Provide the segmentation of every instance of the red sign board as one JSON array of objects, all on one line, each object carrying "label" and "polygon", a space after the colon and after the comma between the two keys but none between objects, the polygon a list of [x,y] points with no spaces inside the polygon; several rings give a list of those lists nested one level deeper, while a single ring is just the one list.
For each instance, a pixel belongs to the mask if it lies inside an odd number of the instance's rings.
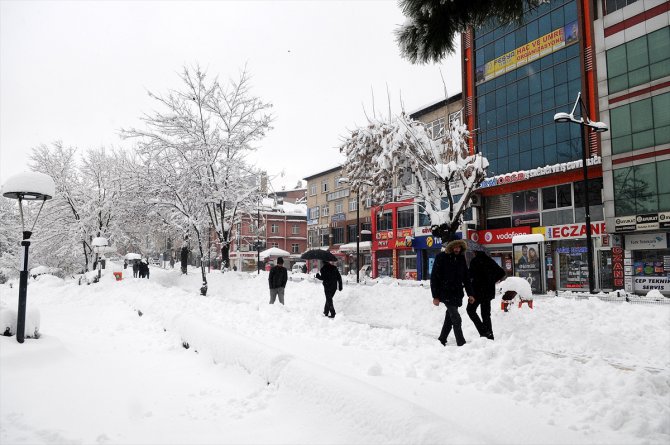
[{"label": "red sign board", "polygon": [[531,234],[531,227],[519,227],[517,228],[510,228],[474,231],[469,232],[468,236],[473,241],[483,245],[488,244],[511,244],[513,236]]}]

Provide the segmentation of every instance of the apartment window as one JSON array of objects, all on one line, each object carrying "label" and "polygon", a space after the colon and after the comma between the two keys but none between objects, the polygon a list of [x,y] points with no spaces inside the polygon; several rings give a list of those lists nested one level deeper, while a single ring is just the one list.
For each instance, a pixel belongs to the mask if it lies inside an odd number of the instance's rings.
[{"label": "apartment window", "polygon": [[610,110],[610,125],[612,140],[612,153],[617,154],[663,144],[670,142],[670,93],[665,93],[656,96],[627,104]]},{"label": "apartment window", "polygon": [[335,202],[335,214],[338,214],[343,212],[343,201],[341,200]]},{"label": "apartment window", "polygon": [[310,196],[312,196],[316,195],[317,191],[317,184],[311,184],[310,187]]},{"label": "apartment window", "polygon": [[425,205],[424,201],[419,203],[417,203],[418,211],[418,218],[419,220],[418,225],[419,227],[430,226],[431,224],[430,218],[426,212]]},{"label": "apartment window", "polygon": [[271,247],[275,248],[279,248],[279,244],[276,242],[272,242],[271,245]]},{"label": "apartment window", "polygon": [[518,192],[512,194],[512,214],[519,214],[531,212],[534,212],[538,210],[538,190],[529,190],[527,191]]},{"label": "apartment window", "polygon": [[322,217],[326,217],[329,216],[329,206],[330,205],[326,204],[321,207],[321,215]]},{"label": "apartment window", "polygon": [[608,88],[610,94],[653,81],[670,75],[670,27],[666,27],[608,50],[606,54],[607,62]]},{"label": "apartment window", "polygon": [[391,211],[385,211],[382,213],[377,213],[377,231],[385,231],[392,230],[392,216]]},{"label": "apartment window", "polygon": [[274,234],[279,233],[279,225],[275,223],[272,223],[271,228],[271,233],[273,233]]},{"label": "apartment window", "polygon": [[348,242],[355,242],[356,240],[357,227],[356,224],[352,224],[354,225],[348,225],[347,228],[347,238]]},{"label": "apartment window", "polygon": [[613,170],[615,216],[636,215],[670,210],[670,182],[665,179],[670,168],[670,159],[659,162],[645,164]]},{"label": "apartment window", "polygon": [[334,228],[332,229],[333,239],[333,244],[343,244],[344,242],[344,228],[340,227],[338,228]]},{"label": "apartment window", "polygon": [[295,254],[299,253],[299,244],[295,243],[292,243],[291,246],[291,253]]},{"label": "apartment window", "polygon": [[398,228],[410,228],[414,226],[414,208],[406,208],[401,210],[398,210],[397,215],[397,222]]},{"label": "apartment window", "polygon": [[292,226],[292,234],[294,235],[299,234],[299,226],[295,224],[293,225]]},{"label": "apartment window", "polygon": [[431,138],[434,140],[444,136],[445,126],[445,121],[444,117],[443,117],[426,124],[427,131]]},{"label": "apartment window", "polygon": [[307,219],[316,219],[320,217],[320,207],[318,206],[314,207],[309,209],[309,218]]},{"label": "apartment window", "polygon": [[350,198],[349,201],[348,208],[351,213],[351,211],[355,211],[357,210],[358,200],[357,198]]},{"label": "apartment window", "polygon": [[329,246],[330,244],[330,234],[326,231],[321,233],[321,245],[324,246]]},{"label": "apartment window", "polygon": [[[604,219],[602,200],[602,191],[603,185],[602,178],[594,178],[589,180],[589,199],[590,217],[591,221],[599,221]],[[574,192],[574,202],[575,222],[585,222],[584,198],[584,181],[578,181],[573,184]]]},{"label": "apartment window", "polygon": [[572,204],[572,184],[563,184],[563,185],[552,187],[547,187],[542,189],[542,225],[547,226],[569,224],[574,222],[574,218]]},{"label": "apartment window", "polygon": [[322,184],[322,193],[327,193],[329,189],[328,186],[328,181],[323,181]]},{"label": "apartment window", "polygon": [[636,2],[638,0],[605,0],[605,14],[611,13],[626,6]]}]

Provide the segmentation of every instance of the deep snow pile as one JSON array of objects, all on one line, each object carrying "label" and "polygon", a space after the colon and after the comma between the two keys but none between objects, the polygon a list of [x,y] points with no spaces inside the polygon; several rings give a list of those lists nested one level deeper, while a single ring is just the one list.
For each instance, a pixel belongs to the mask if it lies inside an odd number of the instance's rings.
[{"label": "deep snow pile", "polygon": [[[19,345],[10,337],[0,339],[0,443],[85,442],[144,443],[668,443],[670,433],[670,307],[556,298],[536,298],[534,309],[514,307],[508,314],[500,311],[499,300],[493,301],[494,342],[480,339],[462,307],[466,347],[442,346],[436,340],[444,315],[444,307],[434,308],[428,289],[389,280],[373,286],[349,284],[335,296],[336,319],[323,318],[323,288],[311,278],[287,284],[286,306],[268,305],[267,274],[211,273],[208,297],[198,296],[198,274],[180,275],[178,271],[152,268],[151,280],[127,279],[117,283],[107,274],[100,283],[87,286],[57,279],[32,281],[29,287],[29,304],[40,308],[42,338]],[[17,288],[0,287],[3,307],[15,307]],[[96,416],[109,416],[109,422],[95,422]]]}]

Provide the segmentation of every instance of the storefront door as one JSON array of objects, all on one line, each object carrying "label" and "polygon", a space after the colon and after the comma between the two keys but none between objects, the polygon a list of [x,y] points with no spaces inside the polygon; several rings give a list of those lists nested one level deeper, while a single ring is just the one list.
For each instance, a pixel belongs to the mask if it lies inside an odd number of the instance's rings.
[{"label": "storefront door", "polygon": [[612,252],[610,248],[606,250],[598,250],[598,260],[597,264],[599,265],[597,272],[599,276],[599,289],[606,291],[610,291],[614,289],[613,280],[613,273]]}]

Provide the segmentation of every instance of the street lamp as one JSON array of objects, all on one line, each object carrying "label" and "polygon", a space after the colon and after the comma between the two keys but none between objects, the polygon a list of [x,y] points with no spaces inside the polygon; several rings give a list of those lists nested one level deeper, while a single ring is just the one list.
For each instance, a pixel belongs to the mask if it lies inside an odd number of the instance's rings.
[{"label": "street lamp", "polygon": [[[55,185],[53,179],[46,174],[35,172],[23,173],[11,177],[7,180],[2,188],[2,195],[7,198],[18,200],[21,220],[23,238],[21,244],[23,251],[20,267],[19,295],[17,325],[16,337],[19,344],[24,342],[25,321],[27,300],[28,257],[31,235],[46,200],[51,199],[55,193]],[[43,200],[30,231],[25,231],[24,216],[22,202],[24,200]]]},{"label": "street lamp", "polygon": [[[359,276],[360,272],[360,266],[359,262],[360,258],[360,240],[361,236],[360,221],[360,188],[355,189],[356,197],[356,263],[356,282],[359,283],[361,278]],[[343,177],[338,180],[339,183],[349,183],[350,181],[348,177]],[[368,185],[372,185],[371,183],[369,184],[365,183]]]},{"label": "street lamp", "polygon": [[[581,97],[581,92],[579,92],[571,113],[560,112],[555,114],[554,119],[555,123],[575,123],[580,125],[582,144],[582,153],[584,189],[584,206],[585,216],[588,270],[589,288],[589,293],[595,293],[594,288],[593,258],[592,243],[592,235],[590,215],[589,192],[589,185],[587,163],[587,158],[588,144],[587,140],[588,132],[587,127],[595,132],[603,132],[608,131],[607,125],[602,122],[594,122],[586,115],[587,111],[586,107]],[[580,107],[579,111],[580,117],[576,119],[574,115],[578,106]]]}]

